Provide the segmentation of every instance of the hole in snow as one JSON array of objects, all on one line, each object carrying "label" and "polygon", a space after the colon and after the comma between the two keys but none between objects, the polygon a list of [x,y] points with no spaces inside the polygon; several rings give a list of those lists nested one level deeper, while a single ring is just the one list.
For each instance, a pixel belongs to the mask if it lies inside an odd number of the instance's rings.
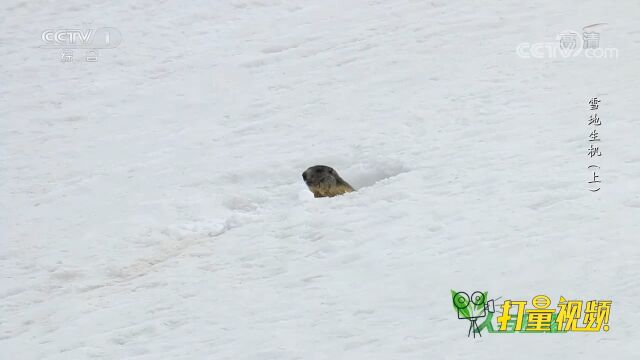
[{"label": "hole in snow", "polygon": [[375,162],[357,164],[343,170],[338,170],[338,172],[342,178],[350,184],[357,190],[361,188],[370,186],[380,181],[397,175],[409,171],[402,163],[389,161],[379,161]]}]

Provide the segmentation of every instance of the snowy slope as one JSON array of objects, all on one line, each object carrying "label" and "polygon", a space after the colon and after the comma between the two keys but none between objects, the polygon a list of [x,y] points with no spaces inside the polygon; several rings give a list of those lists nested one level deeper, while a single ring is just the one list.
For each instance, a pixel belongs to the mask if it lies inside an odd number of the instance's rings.
[{"label": "snowy slope", "polygon": [[[208,1],[9,1],[1,3],[0,131],[1,185],[0,241],[0,359],[440,359],[639,358],[640,250],[635,236],[640,232],[640,151],[636,145],[640,130],[635,103],[639,95],[640,3],[633,1],[500,2],[440,1]],[[609,332],[592,334],[495,335],[466,339],[467,325],[454,317],[449,290],[485,290],[495,297],[529,300],[536,294],[613,300]],[[555,42],[560,31],[606,22],[600,44],[619,49],[618,59],[570,58],[522,59],[515,54],[518,43]],[[115,49],[101,50],[98,63],[61,63],[59,50],[41,48],[44,29],[84,27],[117,27],[124,41]],[[315,164],[331,165],[359,191],[335,199],[314,199],[301,180],[301,171]],[[588,98],[601,97],[602,191],[588,192]]]}]

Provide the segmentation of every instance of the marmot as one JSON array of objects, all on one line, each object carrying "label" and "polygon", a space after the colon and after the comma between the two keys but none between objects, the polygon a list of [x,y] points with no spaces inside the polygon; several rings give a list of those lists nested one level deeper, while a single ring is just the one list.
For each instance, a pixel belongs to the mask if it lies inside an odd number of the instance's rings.
[{"label": "marmot", "polygon": [[316,198],[323,197],[331,197],[355,191],[355,189],[340,177],[334,169],[330,167],[322,165],[317,165],[309,168],[302,174],[303,179],[310,190]]}]

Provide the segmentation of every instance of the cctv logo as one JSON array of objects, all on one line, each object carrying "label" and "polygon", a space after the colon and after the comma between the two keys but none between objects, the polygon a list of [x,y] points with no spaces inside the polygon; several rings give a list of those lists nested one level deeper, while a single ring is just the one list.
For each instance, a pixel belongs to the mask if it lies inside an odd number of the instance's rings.
[{"label": "cctv logo", "polygon": [[74,29],[47,29],[41,34],[41,38],[44,43],[42,47],[49,48],[82,48],[101,49],[116,48],[120,43],[122,38],[120,32],[114,28],[105,27],[104,28],[80,30]]},{"label": "cctv logo", "polygon": [[78,45],[86,45],[90,44],[90,40],[94,32],[93,28],[85,31],[81,30],[53,30],[49,29],[44,31],[41,37],[45,44],[52,45],[58,45],[64,47]]}]

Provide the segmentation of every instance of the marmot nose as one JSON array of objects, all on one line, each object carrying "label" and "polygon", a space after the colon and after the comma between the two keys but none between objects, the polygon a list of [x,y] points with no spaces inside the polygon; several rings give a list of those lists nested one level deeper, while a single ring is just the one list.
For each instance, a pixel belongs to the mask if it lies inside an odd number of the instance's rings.
[{"label": "marmot nose", "polygon": [[306,173],[303,173],[302,176],[303,180],[306,181],[307,179]]}]

